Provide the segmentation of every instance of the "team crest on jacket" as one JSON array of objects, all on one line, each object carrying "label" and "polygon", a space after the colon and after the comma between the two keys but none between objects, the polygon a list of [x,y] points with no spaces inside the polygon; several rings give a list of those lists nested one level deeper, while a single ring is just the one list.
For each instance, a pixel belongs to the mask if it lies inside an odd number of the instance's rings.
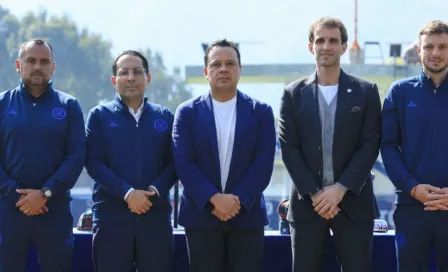
[{"label": "team crest on jacket", "polygon": [[61,108],[54,108],[52,111],[52,115],[54,119],[58,120],[62,120],[66,117],[66,113],[65,109]]},{"label": "team crest on jacket", "polygon": [[156,119],[154,122],[154,128],[158,131],[163,132],[167,130],[168,129],[168,125],[166,121],[162,119]]}]

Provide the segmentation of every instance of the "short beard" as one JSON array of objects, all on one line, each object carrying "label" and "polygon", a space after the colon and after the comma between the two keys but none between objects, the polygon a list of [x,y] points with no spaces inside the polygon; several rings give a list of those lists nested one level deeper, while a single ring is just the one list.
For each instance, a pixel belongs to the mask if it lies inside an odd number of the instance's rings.
[{"label": "short beard", "polygon": [[443,72],[448,69],[448,63],[445,67],[441,68],[436,70],[437,69],[431,69],[433,68],[427,67],[425,65],[426,70],[430,71],[433,74],[438,74]]},{"label": "short beard", "polygon": [[48,85],[49,83],[49,81],[43,80],[39,83],[32,83],[34,82],[30,79],[23,79],[22,77],[22,80],[25,85],[25,86],[32,87],[44,87]]}]

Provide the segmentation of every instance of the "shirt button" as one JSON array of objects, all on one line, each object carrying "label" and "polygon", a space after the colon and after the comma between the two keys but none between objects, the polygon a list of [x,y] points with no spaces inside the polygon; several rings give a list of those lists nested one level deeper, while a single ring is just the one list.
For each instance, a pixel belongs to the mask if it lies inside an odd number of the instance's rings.
[{"label": "shirt button", "polygon": [[322,147],[318,146],[318,150],[321,150],[321,148]]}]

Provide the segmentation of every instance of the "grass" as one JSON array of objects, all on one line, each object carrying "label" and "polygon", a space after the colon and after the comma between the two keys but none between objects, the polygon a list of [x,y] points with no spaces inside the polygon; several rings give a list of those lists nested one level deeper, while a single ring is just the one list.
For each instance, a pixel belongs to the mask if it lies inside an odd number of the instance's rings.
[{"label": "grass", "polygon": [[[242,76],[240,79],[240,83],[244,84],[244,83],[248,84],[249,83],[256,84],[256,83],[260,84],[265,83],[288,83],[296,79],[303,77],[307,75],[298,75],[294,76]],[[380,92],[382,102],[391,84],[395,79],[391,76],[366,76],[361,78],[363,78],[369,81],[376,83],[378,85]],[[189,77],[186,82],[188,84],[207,84],[206,78],[200,77]],[[401,79],[398,76],[395,80]]]}]

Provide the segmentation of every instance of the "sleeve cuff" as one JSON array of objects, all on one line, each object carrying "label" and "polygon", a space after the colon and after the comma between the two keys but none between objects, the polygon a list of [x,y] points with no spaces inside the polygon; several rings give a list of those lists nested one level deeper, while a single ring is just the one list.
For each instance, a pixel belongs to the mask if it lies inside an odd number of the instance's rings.
[{"label": "sleeve cuff", "polygon": [[148,190],[153,191],[155,191],[156,194],[151,196],[149,196],[149,199],[153,204],[158,202],[160,198],[160,195],[157,189],[153,186],[149,186],[148,189]]},{"label": "sleeve cuff", "polygon": [[130,188],[125,195],[124,198],[125,202],[127,200],[129,196],[134,190],[134,188]]},{"label": "sleeve cuff", "polygon": [[346,187],[340,183],[338,182],[336,183],[335,184],[335,185],[345,192],[347,191],[347,187]]},{"label": "sleeve cuff", "polygon": [[406,193],[410,194],[413,187],[414,187],[419,184],[414,178],[411,178],[406,186],[405,185],[403,189]]},{"label": "sleeve cuff", "polygon": [[219,193],[221,193],[217,190],[213,190],[209,192],[204,192],[203,196],[201,193],[201,198],[195,200],[197,205],[198,205],[203,208],[206,208],[206,206],[210,201],[213,196]]},{"label": "sleeve cuff", "polygon": [[159,192],[156,187],[152,186],[147,187],[150,188],[154,190],[158,196],[160,196]]},{"label": "sleeve cuff", "polygon": [[241,200],[241,197],[240,199],[240,203],[243,209],[247,211],[248,212],[250,212],[254,205],[257,199],[257,198],[249,200]]},{"label": "sleeve cuff", "polygon": [[313,197],[313,196],[321,191],[321,189],[317,188],[312,192],[306,193],[302,195],[302,193],[301,195],[299,191],[299,195],[302,199],[306,196],[308,196]]}]

